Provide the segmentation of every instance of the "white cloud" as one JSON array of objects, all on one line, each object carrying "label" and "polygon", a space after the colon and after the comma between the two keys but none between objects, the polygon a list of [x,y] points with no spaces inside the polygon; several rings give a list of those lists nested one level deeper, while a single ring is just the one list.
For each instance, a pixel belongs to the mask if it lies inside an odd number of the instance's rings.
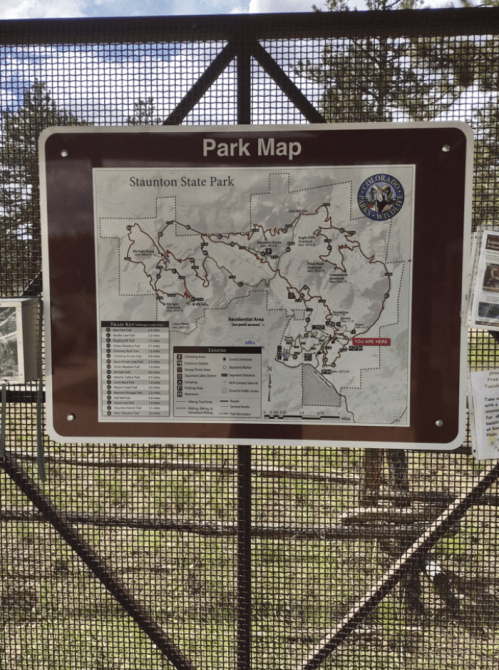
[{"label": "white cloud", "polygon": [[[73,17],[114,16],[139,16],[193,14],[228,14],[299,12],[311,11],[314,0],[143,0],[138,4],[132,0],[0,0],[0,19],[68,18]],[[322,0],[315,0],[320,4]]]},{"label": "white cloud", "polygon": [[270,13],[293,12],[305,12],[312,11],[313,0],[250,0],[249,7],[249,13]]},{"label": "white cloud", "polygon": [[0,0],[0,19],[6,19],[10,20],[17,19],[44,18],[55,18],[84,17],[82,9],[83,4],[82,0]]},{"label": "white cloud", "polygon": [[4,90],[6,89],[0,88],[0,99],[2,102],[2,107],[7,107],[16,103],[16,100],[14,96],[10,91],[8,91]]},{"label": "white cloud", "polygon": [[202,14],[223,14],[230,13],[237,4],[241,13],[247,12],[247,6],[248,0],[206,0],[143,0],[139,3],[133,0],[0,0],[0,19],[20,19],[53,18],[121,16],[164,16]]}]

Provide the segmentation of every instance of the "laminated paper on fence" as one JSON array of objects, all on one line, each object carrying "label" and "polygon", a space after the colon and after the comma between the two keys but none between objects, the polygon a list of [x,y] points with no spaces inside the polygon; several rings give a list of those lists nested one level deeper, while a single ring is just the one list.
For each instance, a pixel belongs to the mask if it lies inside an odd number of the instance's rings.
[{"label": "laminated paper on fence", "polygon": [[[43,430],[44,384],[7,387],[0,397],[6,453],[0,476],[0,666],[8,670],[129,668],[272,669],[327,668],[443,670],[496,669],[499,651],[499,553],[497,472],[492,463],[473,463],[468,442],[456,453],[434,453],[266,447],[53,444]],[[433,120],[470,122],[476,133],[473,225],[493,226],[497,221],[499,11],[465,9],[437,11],[115,20],[8,22],[0,23],[0,101],[3,112],[0,142],[0,297],[42,296],[37,140],[44,127],[74,125],[289,123]],[[475,370],[496,367],[497,344],[484,330],[470,333],[469,364]],[[78,283],[78,277],[70,274],[59,281]],[[45,481],[39,476],[45,450]]]}]

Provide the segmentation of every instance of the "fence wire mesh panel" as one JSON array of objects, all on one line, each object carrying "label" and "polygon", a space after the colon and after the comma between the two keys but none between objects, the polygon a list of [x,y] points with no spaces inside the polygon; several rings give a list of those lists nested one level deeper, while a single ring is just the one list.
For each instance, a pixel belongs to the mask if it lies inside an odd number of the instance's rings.
[{"label": "fence wire mesh panel", "polygon": [[[44,396],[41,384],[6,387],[2,416],[6,452],[0,468],[0,668],[10,670],[199,668],[208,670],[387,669],[441,670],[496,669],[499,662],[499,495],[495,462],[474,462],[468,441],[455,453],[349,449],[204,446],[87,445],[54,444],[43,431]],[[232,124],[243,122],[266,124],[353,121],[465,120],[476,130],[473,226],[496,224],[498,211],[499,55],[499,10],[465,9],[238,17],[0,22],[0,103],[3,115],[0,142],[0,297],[43,296],[40,276],[41,260],[37,142],[40,131],[51,125]],[[470,333],[469,363],[472,370],[497,368],[498,344],[486,330]],[[40,477],[41,451],[45,451],[45,479]],[[78,282],[70,273],[60,281]],[[0,357],[5,354],[0,332]]]}]

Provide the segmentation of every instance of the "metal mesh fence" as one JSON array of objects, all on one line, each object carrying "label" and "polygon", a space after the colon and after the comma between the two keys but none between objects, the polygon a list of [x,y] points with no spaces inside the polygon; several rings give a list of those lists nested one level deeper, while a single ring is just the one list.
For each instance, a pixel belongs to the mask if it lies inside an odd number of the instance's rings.
[{"label": "metal mesh fence", "polygon": [[[444,670],[496,669],[499,656],[499,495],[492,463],[474,463],[467,443],[456,453],[433,453],[266,447],[95,445],[54,444],[38,430],[44,409],[37,384],[8,388],[4,415],[7,455],[0,471],[0,667],[9,670],[132,668],[274,669],[325,668]],[[39,200],[36,138],[45,126],[74,124],[118,125],[171,122],[191,124],[302,123],[317,120],[307,103],[330,121],[467,120],[476,130],[474,225],[495,225],[497,210],[499,51],[499,11],[457,10],[250,17],[14,22],[0,23],[0,102],[3,112],[0,169],[0,296],[41,295]],[[471,332],[469,358],[471,369],[497,367],[497,343],[486,331]],[[46,451],[46,481],[40,481],[36,457],[42,445]]]}]

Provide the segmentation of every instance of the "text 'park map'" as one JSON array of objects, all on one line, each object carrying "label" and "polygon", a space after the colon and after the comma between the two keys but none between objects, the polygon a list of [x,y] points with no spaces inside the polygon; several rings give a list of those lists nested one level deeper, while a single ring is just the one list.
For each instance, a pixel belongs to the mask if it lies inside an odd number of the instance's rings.
[{"label": "text 'park map'", "polygon": [[409,425],[410,335],[413,220],[414,166],[385,166],[270,168],[111,168],[94,169],[99,347],[99,421],[190,421],[350,423],[368,425]]}]

